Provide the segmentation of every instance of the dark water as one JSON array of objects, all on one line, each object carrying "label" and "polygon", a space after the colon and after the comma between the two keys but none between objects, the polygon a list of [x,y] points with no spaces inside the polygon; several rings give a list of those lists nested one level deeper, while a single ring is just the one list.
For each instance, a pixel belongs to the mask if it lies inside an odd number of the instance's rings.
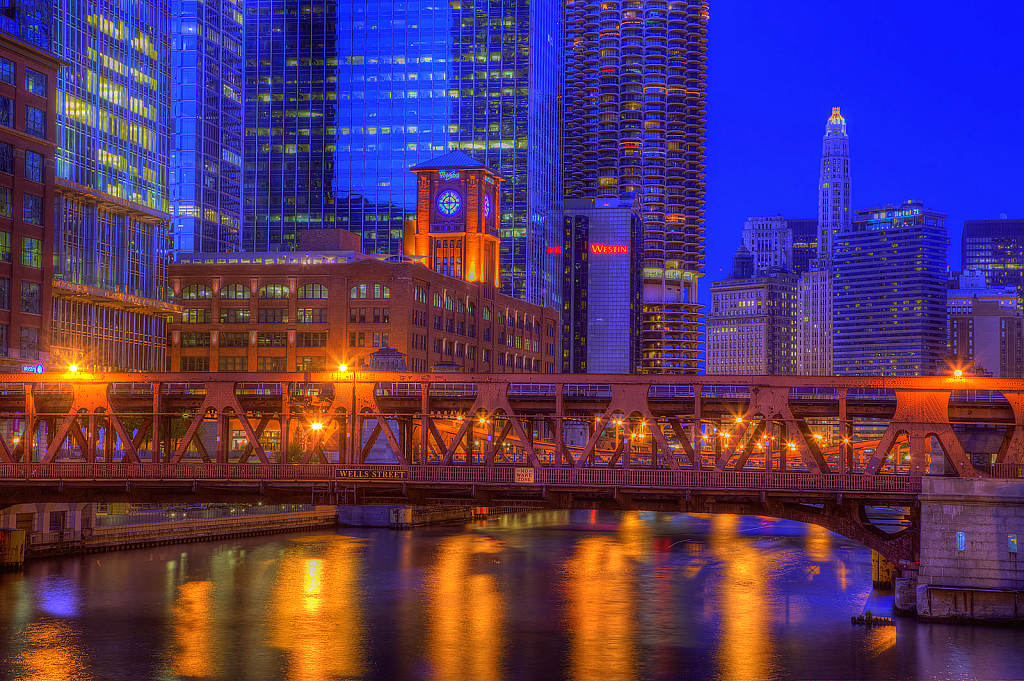
[{"label": "dark water", "polygon": [[349,530],[182,545],[32,562],[22,574],[0,575],[0,676],[15,679],[424,679],[482,681],[494,679],[827,679],[1018,679],[1024,677],[1024,630],[928,624],[898,618],[896,627],[869,629],[850,625],[849,618],[868,609],[888,615],[892,597],[871,590],[869,551],[816,527],[758,518],[560,511],[520,515],[464,527],[426,528],[411,531]]}]

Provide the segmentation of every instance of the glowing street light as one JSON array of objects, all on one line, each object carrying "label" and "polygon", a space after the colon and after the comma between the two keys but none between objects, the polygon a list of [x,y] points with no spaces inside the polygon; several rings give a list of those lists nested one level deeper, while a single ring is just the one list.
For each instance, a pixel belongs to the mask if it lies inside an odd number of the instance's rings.
[{"label": "glowing street light", "polygon": [[76,373],[78,370],[78,366],[74,364],[70,364],[72,365],[69,365],[68,370],[70,373]]},{"label": "glowing street light", "polygon": [[314,431],[319,431],[323,429],[323,423],[319,422],[314,422],[310,425],[310,429]]},{"label": "glowing street light", "polygon": [[954,376],[960,378],[958,377],[962,377],[962,373],[963,373],[961,369],[956,369],[954,372]]},{"label": "glowing street light", "polygon": [[347,371],[348,369],[347,364],[343,363],[339,365],[339,372],[343,373]]}]

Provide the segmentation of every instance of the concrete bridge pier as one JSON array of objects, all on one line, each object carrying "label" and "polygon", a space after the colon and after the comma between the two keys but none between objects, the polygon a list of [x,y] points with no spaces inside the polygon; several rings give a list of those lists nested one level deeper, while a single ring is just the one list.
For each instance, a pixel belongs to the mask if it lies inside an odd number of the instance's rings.
[{"label": "concrete bridge pier", "polygon": [[1024,537],[1024,480],[975,479],[924,476],[920,496],[920,561],[918,576],[897,579],[896,607],[917,612],[919,618],[958,621],[1024,622],[1024,559],[1018,560],[1018,540]]}]

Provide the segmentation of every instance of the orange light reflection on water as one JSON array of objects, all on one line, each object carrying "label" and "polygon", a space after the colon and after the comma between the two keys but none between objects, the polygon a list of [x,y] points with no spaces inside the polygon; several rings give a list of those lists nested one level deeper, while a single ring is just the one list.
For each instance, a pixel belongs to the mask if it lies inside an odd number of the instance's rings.
[{"label": "orange light reflection on water", "polygon": [[25,628],[23,638],[28,647],[16,658],[24,670],[24,676],[12,677],[34,681],[85,681],[94,678],[86,669],[83,654],[76,641],[76,635],[63,620],[45,619],[31,624]]},{"label": "orange light reflection on water", "polygon": [[739,517],[725,514],[711,516],[712,531],[709,537],[710,554],[721,564],[721,578],[717,584],[718,615],[721,631],[717,654],[721,678],[739,681],[758,681],[776,676],[775,654],[772,646],[769,591],[772,566],[764,551],[743,540],[738,531]]},{"label": "orange light reflection on water", "polygon": [[186,677],[201,678],[212,676],[216,672],[211,634],[214,629],[213,606],[214,583],[209,581],[195,582],[180,584],[171,614],[175,643],[175,651],[172,661],[172,667],[175,674]]},{"label": "orange light reflection on water", "polygon": [[446,538],[440,542],[435,567],[431,570],[426,586],[427,591],[428,639],[427,649],[431,664],[431,678],[441,681],[488,681],[502,678],[502,643],[504,639],[504,603],[493,575],[475,572],[474,561],[495,560],[504,548],[501,542],[486,537],[463,534]]},{"label": "orange light reflection on water", "polygon": [[315,681],[338,678],[358,677],[365,673],[365,627],[361,582],[363,569],[362,542],[350,537],[317,537],[305,547],[300,539],[290,547],[291,551],[281,558],[269,604],[270,644],[285,652],[288,664],[285,678],[297,681]]}]

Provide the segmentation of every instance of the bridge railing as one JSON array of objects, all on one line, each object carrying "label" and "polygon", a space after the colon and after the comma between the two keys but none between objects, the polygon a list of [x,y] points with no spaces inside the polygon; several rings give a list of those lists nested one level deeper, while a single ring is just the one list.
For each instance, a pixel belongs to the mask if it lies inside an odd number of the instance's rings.
[{"label": "bridge railing", "polygon": [[[51,481],[128,484],[132,481],[200,481],[213,480],[243,482],[308,481],[320,482],[337,480],[343,483],[352,479],[349,473],[352,469],[394,472],[396,480],[424,483],[473,483],[516,484],[516,467],[423,466],[316,464],[204,464],[62,463],[58,464],[0,464],[0,482],[29,481]],[[578,469],[533,468],[533,484],[593,487],[625,487],[762,491],[816,491],[841,492],[918,493],[921,488],[921,478],[917,476],[884,474],[879,475],[817,474],[782,472],[716,471],[582,468]],[[355,478],[364,483],[368,478]]]}]

